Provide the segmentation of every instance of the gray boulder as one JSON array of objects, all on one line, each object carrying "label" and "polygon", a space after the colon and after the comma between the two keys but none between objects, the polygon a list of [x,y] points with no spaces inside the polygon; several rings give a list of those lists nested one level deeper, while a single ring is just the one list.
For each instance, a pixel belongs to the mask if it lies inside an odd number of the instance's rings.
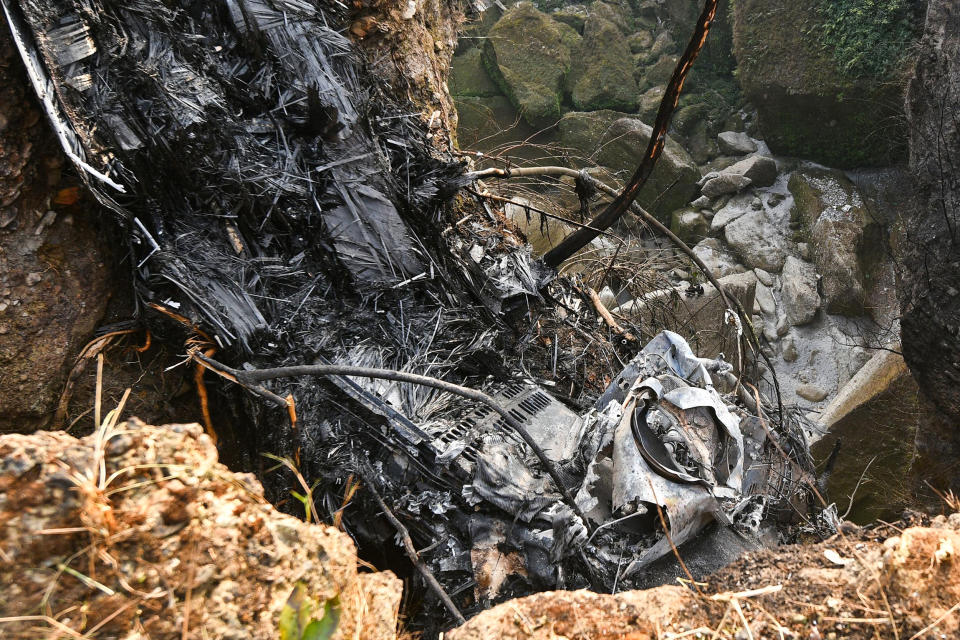
[{"label": "gray boulder", "polygon": [[709,225],[703,214],[696,210],[688,208],[678,210],[672,213],[670,227],[671,231],[687,244],[694,244],[707,236]]},{"label": "gray boulder", "polygon": [[737,193],[752,184],[752,180],[746,176],[734,173],[721,172],[705,181],[701,189],[703,195],[711,198],[730,193]]},{"label": "gray boulder", "polygon": [[776,279],[774,275],[764,270],[759,268],[755,268],[754,271],[755,275],[757,275],[759,281],[764,285],[768,287],[773,287],[775,283]]},{"label": "gray boulder", "polygon": [[789,184],[795,203],[794,217],[804,236],[809,238],[813,261],[823,278],[822,285],[828,313],[855,316],[866,313],[868,296],[867,282],[874,267],[884,257],[884,241],[881,226],[868,212],[862,199],[855,187],[842,172],[826,170],[806,170],[792,174]]},{"label": "gray boulder", "polygon": [[829,393],[827,391],[816,385],[808,383],[800,384],[796,389],[796,394],[800,397],[811,402],[817,403],[823,401]]},{"label": "gray boulder", "polygon": [[744,155],[756,152],[758,148],[756,144],[745,132],[725,131],[718,134],[717,140],[719,147],[721,153],[729,155]]},{"label": "gray boulder", "polygon": [[758,267],[771,272],[778,272],[783,268],[786,258],[786,254],[782,245],[782,240],[774,227],[770,224],[764,211],[751,211],[728,223],[724,228],[724,236],[727,243],[736,254],[740,256],[747,265],[753,268]]},{"label": "gray boulder", "polygon": [[715,238],[709,238],[700,242],[693,248],[694,252],[715,277],[719,278],[738,273],[742,273],[747,270],[737,262],[736,257],[725,248],[722,242]]},{"label": "gray boulder", "polygon": [[739,161],[723,170],[724,173],[739,174],[751,179],[753,186],[758,187],[765,187],[773,185],[776,180],[778,173],[776,162],[770,156],[754,155]]},{"label": "gray boulder", "polygon": [[817,288],[816,273],[811,265],[789,255],[785,262],[782,275],[782,296],[784,311],[791,325],[797,326],[809,323],[814,319],[821,304],[821,300]]},{"label": "gray boulder", "polygon": [[701,178],[700,183],[703,194],[709,197],[713,197],[730,193],[737,193],[748,186],[763,187],[771,186],[776,180],[778,174],[775,161],[768,156],[754,155],[739,161],[719,171],[712,171]]},{"label": "gray boulder", "polygon": [[[767,315],[774,315],[776,311],[776,303],[772,292],[770,288],[759,281],[759,276],[758,281],[755,298],[757,303],[755,309]],[[754,270],[754,274],[757,275],[757,270]]]}]

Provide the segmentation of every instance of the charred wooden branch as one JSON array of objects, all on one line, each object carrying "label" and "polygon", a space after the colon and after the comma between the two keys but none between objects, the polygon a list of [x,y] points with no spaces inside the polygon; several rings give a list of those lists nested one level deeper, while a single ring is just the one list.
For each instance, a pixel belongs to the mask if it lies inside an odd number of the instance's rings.
[{"label": "charred wooden branch", "polygon": [[[555,465],[524,426],[489,395],[483,392],[428,376],[386,369],[331,364],[327,365],[304,365],[264,369],[242,370],[233,369],[198,352],[192,355],[228,379],[232,379],[261,395],[264,390],[255,383],[274,379],[304,376],[352,376],[374,378],[422,385],[458,395],[487,405],[501,416],[505,423],[519,435],[530,448],[553,481],[565,502],[582,521],[592,534],[593,526],[576,502]],[[272,393],[285,407],[286,401]]]},{"label": "charred wooden branch", "polygon": [[606,307],[595,290],[588,287],[586,293],[597,312],[614,332],[620,335],[625,339],[631,342],[636,341],[636,337],[626,330],[619,324]]},{"label": "charred wooden branch", "polygon": [[414,546],[408,530],[389,508],[376,488],[372,478],[366,473],[362,473],[365,483],[385,516],[397,531],[401,538],[405,552],[411,561],[422,576],[429,587],[442,602],[448,611],[459,624],[467,622],[450,597],[424,562]]},{"label": "charred wooden branch", "polygon": [[[530,212],[534,212],[543,217],[561,222],[568,225],[580,228],[589,228],[588,225],[554,214],[548,212],[525,203],[487,193],[482,193],[472,189],[467,189],[468,192],[478,198],[489,200],[506,204],[511,204]],[[616,235],[606,231],[596,230],[600,233],[621,244],[623,243],[623,239]]]}]

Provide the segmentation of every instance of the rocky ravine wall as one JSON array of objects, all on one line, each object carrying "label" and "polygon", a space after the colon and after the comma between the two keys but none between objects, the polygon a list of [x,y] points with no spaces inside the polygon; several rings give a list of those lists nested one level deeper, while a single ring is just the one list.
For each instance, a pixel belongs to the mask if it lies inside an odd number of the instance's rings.
[{"label": "rocky ravine wall", "polygon": [[[910,129],[910,167],[916,178],[922,206],[909,220],[904,245],[904,274],[901,300],[903,351],[910,368],[937,408],[948,416],[955,426],[960,419],[960,243],[960,174],[956,171],[960,158],[960,15],[960,7],[952,0],[930,0],[925,35],[906,103]],[[930,449],[955,453],[960,451],[960,440],[955,428],[929,435],[927,445]]]},{"label": "rocky ravine wall", "polygon": [[900,0],[871,4],[840,0],[737,0],[735,5],[734,50],[738,64],[738,77],[746,98],[758,111],[763,136],[775,154],[801,157],[833,167],[844,168],[891,165],[903,159],[902,97],[910,58],[903,55],[913,43],[919,3]]},{"label": "rocky ravine wall", "polygon": [[111,289],[104,241],[97,237],[90,203],[78,190],[79,181],[69,173],[68,163],[56,141],[30,87],[5,21],[0,19],[0,432],[44,427],[54,410],[71,362],[103,316]]},{"label": "rocky ravine wall", "polygon": [[[193,638],[270,639],[278,637],[278,616],[297,582],[305,583],[309,595],[321,603],[339,595],[342,611],[336,638],[395,639],[402,584],[391,572],[358,573],[355,547],[348,535],[330,526],[314,525],[278,512],[264,500],[259,482],[250,474],[234,474],[217,461],[217,450],[198,424],[155,427],[132,420],[117,426],[109,438],[75,438],[61,431],[0,437],[0,635],[5,638],[53,637],[54,628],[104,638]],[[23,615],[25,620],[2,620]]]}]

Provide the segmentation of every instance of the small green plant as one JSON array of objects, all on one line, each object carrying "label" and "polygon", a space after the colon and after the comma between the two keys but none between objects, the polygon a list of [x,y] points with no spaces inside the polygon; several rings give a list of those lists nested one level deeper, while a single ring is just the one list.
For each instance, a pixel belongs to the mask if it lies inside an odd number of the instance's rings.
[{"label": "small green plant", "polygon": [[305,479],[293,461],[287,458],[283,458],[269,453],[261,453],[265,457],[279,463],[267,470],[267,474],[281,467],[285,467],[292,472],[303,489],[303,493],[291,490],[291,495],[303,505],[305,512],[305,521],[309,523],[312,518],[315,523],[320,524],[319,514],[317,514],[313,497],[313,493],[321,480],[317,480],[312,487],[308,485]]},{"label": "small green plant", "polygon": [[280,615],[279,624],[280,640],[327,640],[332,637],[338,627],[341,611],[339,597],[335,596],[324,603],[322,609],[322,615],[318,618],[314,616],[318,608],[318,603],[306,593],[306,587],[302,582],[298,582],[288,599]]}]

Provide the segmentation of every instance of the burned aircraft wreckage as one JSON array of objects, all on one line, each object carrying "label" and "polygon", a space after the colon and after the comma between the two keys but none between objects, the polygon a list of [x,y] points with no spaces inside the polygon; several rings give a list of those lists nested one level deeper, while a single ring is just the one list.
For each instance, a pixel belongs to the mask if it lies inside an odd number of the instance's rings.
[{"label": "burned aircraft wreckage", "polygon": [[[377,82],[342,31],[346,10],[341,4],[298,0],[18,0],[1,0],[31,81],[69,157],[126,242],[139,309],[135,320],[182,349],[186,337],[194,354],[229,379],[206,374],[222,415],[221,446],[236,465],[257,468],[261,451],[296,458],[323,514],[338,509],[350,473],[377,491],[423,550],[418,554],[445,591],[467,612],[509,595],[553,588],[625,589],[642,583],[646,567],[715,522],[751,535],[776,520],[806,519],[808,497],[802,483],[810,468],[802,433],[775,411],[766,416],[723,359],[698,359],[679,335],[663,331],[647,344],[592,402],[573,402],[553,393],[517,358],[517,336],[531,331],[533,309],[549,309],[545,291],[562,298],[564,285],[523,246],[500,235],[492,221],[454,211],[453,198],[469,181],[463,166],[433,149],[423,120]],[[493,401],[479,403],[435,386],[349,375],[254,377],[257,370],[295,365],[367,366],[427,376],[482,390]],[[392,539],[394,532],[362,489],[344,522],[362,548]]]}]

